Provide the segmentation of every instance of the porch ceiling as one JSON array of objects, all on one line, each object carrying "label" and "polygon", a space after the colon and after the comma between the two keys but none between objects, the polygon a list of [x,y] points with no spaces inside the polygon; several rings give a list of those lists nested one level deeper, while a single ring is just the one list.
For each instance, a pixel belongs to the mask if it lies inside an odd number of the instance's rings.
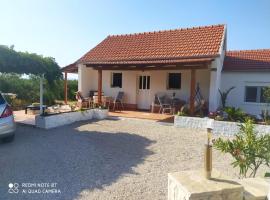
[{"label": "porch ceiling", "polygon": [[[146,71],[155,70],[169,70],[192,69],[205,69],[209,68],[209,66],[214,59],[215,58],[188,58],[184,59],[173,59],[151,60],[140,60],[114,61],[95,62],[81,63],[96,70],[124,70],[135,71],[142,70]],[[76,62],[62,68],[63,73],[64,72],[71,73],[77,73],[78,71],[78,67]]]},{"label": "porch ceiling", "polygon": [[135,70],[133,71],[140,70],[146,70],[144,71],[153,70],[169,70],[190,69],[207,69],[211,63],[214,59],[212,58],[199,58],[195,59],[178,59],[180,60],[175,59],[169,60],[171,59],[157,60],[153,60],[131,61],[120,61],[100,62],[96,62],[86,63],[85,65],[94,69],[97,70],[101,69],[102,70]]}]

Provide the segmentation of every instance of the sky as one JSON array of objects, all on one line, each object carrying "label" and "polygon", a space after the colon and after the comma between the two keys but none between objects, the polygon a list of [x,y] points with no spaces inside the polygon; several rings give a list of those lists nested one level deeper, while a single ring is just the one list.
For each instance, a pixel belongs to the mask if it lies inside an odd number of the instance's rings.
[{"label": "sky", "polygon": [[0,44],[5,45],[15,45],[15,50],[40,54],[46,56],[54,57],[60,66],[63,67],[75,61],[100,42],[109,35],[161,30],[219,24],[227,24],[227,39],[228,49],[234,50],[270,48],[270,0],[170,0],[87,0],[0,0]]}]

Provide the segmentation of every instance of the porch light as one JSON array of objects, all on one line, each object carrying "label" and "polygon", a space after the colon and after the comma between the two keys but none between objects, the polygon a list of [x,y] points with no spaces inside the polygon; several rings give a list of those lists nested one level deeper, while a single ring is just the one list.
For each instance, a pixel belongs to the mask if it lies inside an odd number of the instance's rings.
[{"label": "porch light", "polygon": [[214,120],[213,119],[209,119],[206,126],[207,130],[207,144],[206,142],[205,147],[204,164],[205,178],[208,179],[212,178],[211,177],[212,167],[212,143],[211,145],[212,133]]}]

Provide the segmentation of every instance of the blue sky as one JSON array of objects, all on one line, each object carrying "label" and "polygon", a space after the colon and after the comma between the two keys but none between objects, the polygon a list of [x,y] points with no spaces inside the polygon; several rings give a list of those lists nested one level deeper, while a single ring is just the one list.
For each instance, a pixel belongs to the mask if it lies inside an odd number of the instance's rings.
[{"label": "blue sky", "polygon": [[0,44],[9,45],[15,44],[15,50],[33,52],[47,56],[54,57],[61,67],[62,67],[76,60],[110,34],[117,34],[150,31],[216,24],[227,24],[228,30],[228,49],[251,49],[270,48],[270,0],[188,0],[184,1],[156,0],[114,0],[98,0],[94,1],[72,0],[0,0]]}]

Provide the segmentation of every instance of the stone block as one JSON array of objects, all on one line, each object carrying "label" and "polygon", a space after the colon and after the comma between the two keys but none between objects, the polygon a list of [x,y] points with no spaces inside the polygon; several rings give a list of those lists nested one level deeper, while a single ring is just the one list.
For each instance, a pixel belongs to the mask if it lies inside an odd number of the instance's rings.
[{"label": "stone block", "polygon": [[266,179],[260,178],[246,178],[248,179],[243,179],[238,181],[244,188],[244,194],[245,200],[265,200],[270,191],[270,184]]},{"label": "stone block", "polygon": [[202,170],[198,170],[194,171],[184,171],[172,173],[168,173],[168,200],[243,200],[243,190],[244,192],[243,186],[231,179],[222,175],[219,171],[213,170],[212,174],[212,178],[209,180],[205,178]]}]

